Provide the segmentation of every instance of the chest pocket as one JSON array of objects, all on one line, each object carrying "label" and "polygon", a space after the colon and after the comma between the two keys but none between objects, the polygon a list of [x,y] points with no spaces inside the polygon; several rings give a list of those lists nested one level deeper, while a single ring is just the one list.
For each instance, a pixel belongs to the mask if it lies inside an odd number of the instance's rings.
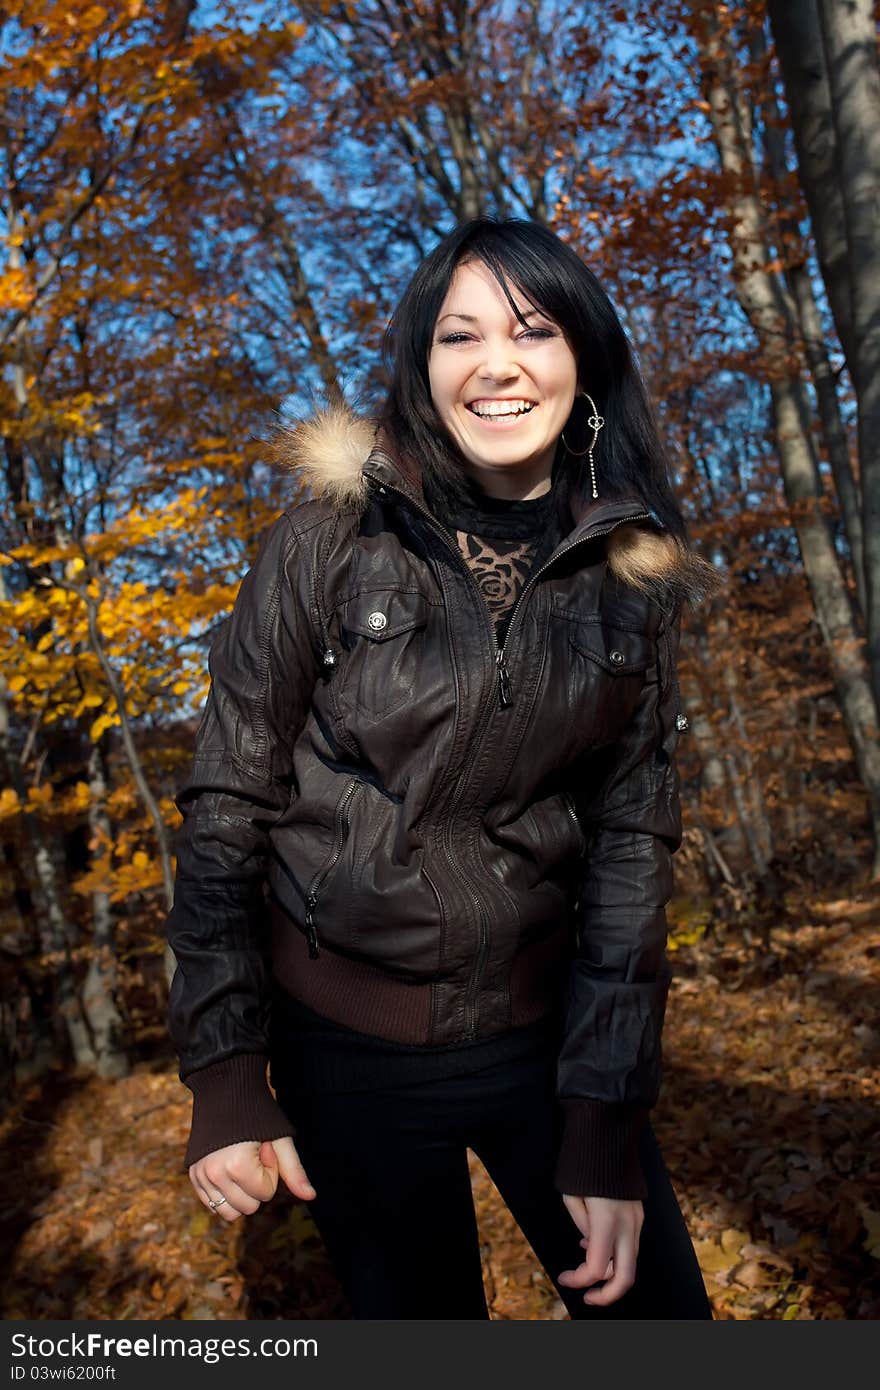
[{"label": "chest pocket", "polygon": [[570,694],[573,709],[591,743],[605,743],[611,741],[622,731],[633,714],[645,682],[656,678],[656,644],[649,633],[598,615],[595,619],[569,622]]},{"label": "chest pocket", "polygon": [[420,591],[387,589],[365,591],[342,603],[338,610],[341,643],[347,655],[341,682],[345,696],[364,718],[372,721],[384,719],[414,698],[428,620],[434,604]]}]

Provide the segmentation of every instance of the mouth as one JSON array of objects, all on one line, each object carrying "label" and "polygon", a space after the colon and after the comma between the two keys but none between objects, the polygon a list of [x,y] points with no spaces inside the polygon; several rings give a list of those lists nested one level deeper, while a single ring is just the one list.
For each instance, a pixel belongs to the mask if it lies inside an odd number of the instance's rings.
[{"label": "mouth", "polygon": [[466,402],[466,409],[485,426],[497,429],[514,425],[531,413],[537,406],[537,402],[519,398],[507,400],[487,398]]}]

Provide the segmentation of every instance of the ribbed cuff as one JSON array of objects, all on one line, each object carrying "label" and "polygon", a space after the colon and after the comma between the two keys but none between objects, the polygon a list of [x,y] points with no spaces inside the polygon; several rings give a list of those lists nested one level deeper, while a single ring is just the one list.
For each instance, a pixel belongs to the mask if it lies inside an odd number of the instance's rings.
[{"label": "ribbed cuff", "polygon": [[622,1200],[644,1200],[648,1194],[638,1155],[639,1137],[648,1119],[648,1107],[573,1098],[560,1101],[564,1114],[563,1136],[555,1172],[555,1186],[560,1192],[570,1195],[606,1197]]},{"label": "ribbed cuff", "polygon": [[208,1153],[235,1143],[251,1140],[263,1142],[294,1134],[291,1123],[272,1095],[267,1082],[267,1057],[259,1054],[237,1054],[184,1077],[184,1084],[193,1092],[193,1110],[190,1135],[184,1162],[185,1169]]}]

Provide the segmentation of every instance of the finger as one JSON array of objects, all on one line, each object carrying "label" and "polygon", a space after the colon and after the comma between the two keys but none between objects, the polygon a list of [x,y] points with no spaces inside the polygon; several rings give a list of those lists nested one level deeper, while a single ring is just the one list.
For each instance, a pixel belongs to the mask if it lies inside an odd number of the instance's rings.
[{"label": "finger", "polygon": [[586,1249],[586,1261],[573,1270],[563,1270],[559,1277],[559,1283],[566,1287],[585,1288],[605,1278],[605,1273],[612,1258],[612,1242],[609,1234],[596,1232],[588,1242]]},{"label": "finger", "polygon": [[209,1201],[208,1205],[212,1212],[228,1223],[238,1220],[244,1213],[236,1207],[231,1199],[223,1193],[212,1199],[213,1205]]},{"label": "finger", "polygon": [[240,1157],[237,1153],[231,1159],[209,1156],[201,1173],[196,1173],[201,1185],[208,1195],[207,1206],[226,1221],[233,1221],[242,1215],[252,1215],[261,1204],[241,1187],[234,1174],[240,1171],[243,1165]]},{"label": "finger", "polygon": [[305,1200],[312,1200],[317,1194],[306,1173],[292,1140],[288,1135],[280,1139],[270,1141],[276,1158],[281,1176],[289,1190],[295,1195]]},{"label": "finger", "polygon": [[584,1295],[584,1301],[591,1306],[607,1306],[617,1300],[634,1285],[636,1272],[636,1253],[634,1245],[630,1242],[622,1239],[618,1244],[615,1255],[613,1276],[600,1289],[589,1289]]},{"label": "finger", "polygon": [[200,1175],[195,1166],[191,1166],[189,1170],[189,1178],[199,1200],[204,1206],[209,1207],[211,1200],[222,1195],[218,1188],[209,1181],[204,1175]]},{"label": "finger", "polygon": [[[614,1267],[614,1261],[612,1257],[608,1262],[605,1273],[602,1277],[606,1279],[610,1278]],[[585,1238],[581,1240],[580,1244],[586,1249],[589,1243],[587,1239]]]},{"label": "finger", "polygon": [[224,1220],[231,1221],[237,1219],[242,1213],[227,1194],[222,1191],[217,1183],[209,1181],[206,1187],[194,1181],[194,1185],[200,1200],[204,1206],[214,1214],[221,1216]]},{"label": "finger", "polygon": [[[244,1216],[253,1216],[254,1212],[259,1211],[261,1203],[258,1198],[246,1193],[245,1189],[229,1177],[222,1185],[222,1194],[232,1206]],[[221,1202],[214,1198],[217,1203],[217,1209],[221,1208]]]}]

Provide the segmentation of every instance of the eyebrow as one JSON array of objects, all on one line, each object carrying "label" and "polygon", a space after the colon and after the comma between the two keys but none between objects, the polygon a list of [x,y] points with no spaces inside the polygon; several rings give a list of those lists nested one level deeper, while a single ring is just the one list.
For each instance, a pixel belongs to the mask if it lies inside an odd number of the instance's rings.
[{"label": "eyebrow", "polygon": [[[479,321],[476,317],[471,315],[454,313],[448,313],[437,320],[438,324],[448,317],[456,317],[468,322],[474,323]],[[528,319],[536,315],[548,318],[550,317],[542,311],[533,308],[522,315],[522,319]]]}]

